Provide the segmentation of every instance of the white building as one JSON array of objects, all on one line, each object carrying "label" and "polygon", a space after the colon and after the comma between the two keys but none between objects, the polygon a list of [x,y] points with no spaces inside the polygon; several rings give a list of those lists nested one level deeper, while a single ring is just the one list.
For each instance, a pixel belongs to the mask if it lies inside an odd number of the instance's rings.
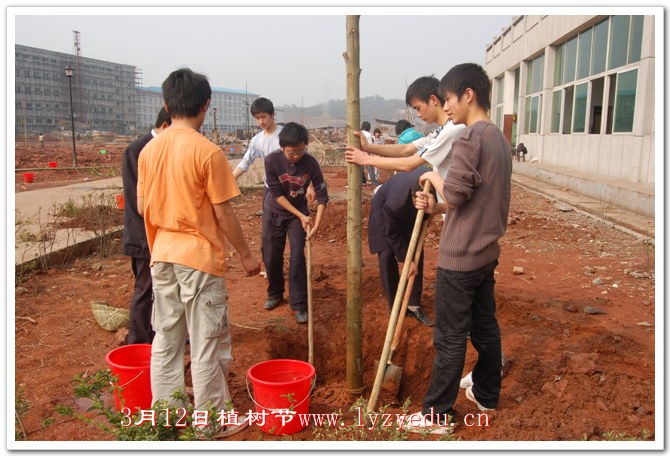
[{"label": "white building", "polygon": [[[249,106],[259,95],[241,90],[212,87],[212,97],[202,130],[211,139],[216,116],[216,128],[220,134],[234,133],[238,130],[246,131],[248,127],[252,132],[255,127],[255,121],[249,113]],[[158,113],[163,105],[162,92],[160,87],[144,87],[139,90],[140,104],[138,119],[138,124],[141,131],[151,128],[154,124]]]},{"label": "white building", "polygon": [[603,201],[648,215],[654,215],[655,63],[655,16],[546,15],[542,16],[518,16],[486,49],[486,71],[492,79],[491,117],[505,133],[512,147],[523,142],[529,152],[528,158],[537,157],[537,164],[515,166],[515,172],[550,178],[554,182]]}]

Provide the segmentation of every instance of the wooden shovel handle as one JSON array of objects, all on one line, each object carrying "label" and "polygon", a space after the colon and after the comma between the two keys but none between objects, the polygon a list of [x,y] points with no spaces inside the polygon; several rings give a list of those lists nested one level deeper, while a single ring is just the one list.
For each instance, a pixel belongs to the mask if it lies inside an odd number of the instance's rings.
[{"label": "wooden shovel handle", "polygon": [[[411,262],[405,261],[399,282],[390,317],[383,348],[370,397],[367,406],[367,412],[371,413],[374,409],[378,400],[381,387],[389,358],[391,345],[394,334],[401,305],[401,301],[404,295],[407,283],[408,274]],[[424,210],[418,210],[406,255],[406,258],[413,258],[416,250],[422,225],[423,225]],[[428,193],[431,187],[430,181],[426,180],[424,184],[423,192]]]},{"label": "wooden shovel handle", "polygon": [[[308,362],[314,366],[314,354],[313,331],[313,313],[312,296],[311,263],[311,238],[306,241],[306,262],[307,284],[307,293],[308,315]],[[311,230],[311,226],[308,224],[308,230]]]},{"label": "wooden shovel handle", "polygon": [[[408,280],[404,295],[401,309],[398,318],[391,347],[391,351],[389,357],[389,364],[397,348],[401,336],[402,328],[413,286],[416,277],[415,275],[411,275]],[[421,232],[414,256],[414,262],[418,264],[420,260],[426,235],[427,227],[429,220],[425,220],[422,225]]]}]

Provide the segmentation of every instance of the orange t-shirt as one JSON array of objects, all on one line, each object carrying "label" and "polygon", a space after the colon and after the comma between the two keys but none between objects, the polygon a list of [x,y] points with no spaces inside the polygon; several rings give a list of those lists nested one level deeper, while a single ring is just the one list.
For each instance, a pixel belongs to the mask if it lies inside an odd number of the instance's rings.
[{"label": "orange t-shirt", "polygon": [[223,276],[225,268],[225,234],[217,221],[213,205],[224,202],[240,194],[228,162],[222,150],[195,130],[172,126],[148,143],[139,157],[137,195],[144,198],[144,218],[152,265],[156,261],[175,263],[218,276]]}]

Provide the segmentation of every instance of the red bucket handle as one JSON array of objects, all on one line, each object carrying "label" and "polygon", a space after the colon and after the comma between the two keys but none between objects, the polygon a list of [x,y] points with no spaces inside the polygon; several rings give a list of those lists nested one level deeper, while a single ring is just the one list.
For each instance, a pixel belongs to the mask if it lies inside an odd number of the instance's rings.
[{"label": "red bucket handle", "polygon": [[[263,409],[267,409],[274,413],[278,411],[285,410],[283,409],[271,409],[256,402],[249,388],[249,380],[247,375],[245,375],[245,379],[246,387],[248,394],[253,403],[257,406]],[[296,404],[292,407],[298,407],[308,399],[313,391],[316,383],[316,374],[314,374],[311,384],[310,390],[303,400]]]}]

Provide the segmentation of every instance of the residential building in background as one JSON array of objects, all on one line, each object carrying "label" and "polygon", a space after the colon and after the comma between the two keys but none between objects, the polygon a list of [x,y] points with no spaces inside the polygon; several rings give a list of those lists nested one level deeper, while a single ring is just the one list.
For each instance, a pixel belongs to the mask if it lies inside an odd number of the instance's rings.
[{"label": "residential building in background", "polygon": [[[72,89],[74,119],[76,132],[82,134],[96,130],[134,136],[151,128],[163,103],[160,87],[142,87],[141,69],[134,66],[110,62],[20,45],[15,46],[15,131],[18,139],[24,134],[34,134],[60,130],[69,132],[71,123],[69,82],[64,70],[67,65],[73,66]],[[238,137],[246,137],[257,131],[256,123],[249,111],[249,106],[259,95],[243,90],[212,87],[212,100],[201,131],[212,139],[215,125],[220,135],[232,135]],[[283,122],[283,111],[276,110],[276,122]]]},{"label": "residential building in background", "polygon": [[527,159],[537,159],[535,165],[515,164],[515,171],[549,179],[556,183],[610,203],[648,215],[654,215],[655,146],[655,16],[605,15],[517,16],[509,26],[487,46],[485,68],[492,80],[491,119],[503,130],[513,148],[522,142],[529,151]]},{"label": "residential building in background", "polygon": [[69,82],[64,70],[70,64],[74,69],[72,79],[72,93],[75,130],[80,133],[93,130],[108,131],[124,134],[131,134],[135,131],[137,120],[137,87],[135,66],[110,62],[19,45],[15,45],[15,129],[17,136],[23,133],[36,133],[57,130],[69,130],[71,121]]}]

